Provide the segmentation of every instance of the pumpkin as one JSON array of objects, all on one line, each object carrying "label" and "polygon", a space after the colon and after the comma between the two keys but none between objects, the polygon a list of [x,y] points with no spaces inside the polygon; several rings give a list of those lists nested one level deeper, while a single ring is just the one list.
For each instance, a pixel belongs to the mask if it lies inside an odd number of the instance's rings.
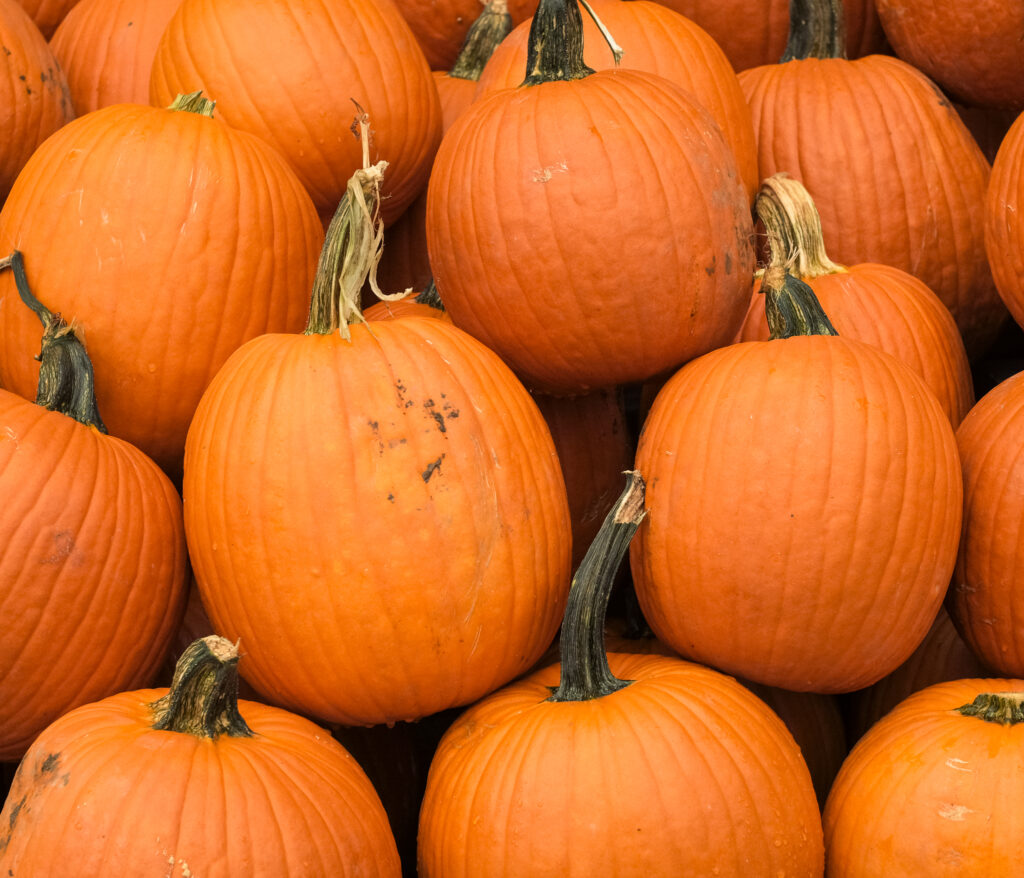
[{"label": "pumpkin", "polygon": [[[753,5],[747,0],[657,0],[662,4],[690,18],[707,31],[722,48],[737,71],[777,62],[785,50],[790,24],[790,0],[761,0]],[[844,21],[849,57],[853,58],[884,51],[885,39],[875,6],[877,0],[843,0]]]},{"label": "pumpkin", "polygon": [[[773,246],[782,247],[781,257],[791,264],[793,273],[810,286],[839,334],[866,342],[896,356],[921,376],[938,398],[955,428],[974,403],[972,376],[962,338],[949,310],[923,282],[898,268],[870,262],[845,267],[832,261],[826,254],[820,220],[813,200],[801,182],[779,173],[764,181],[754,207]],[[739,340],[767,340],[769,330],[764,311],[764,297],[756,288]]]},{"label": "pumpkin", "polygon": [[964,484],[964,524],[957,565],[948,600],[949,612],[966,642],[985,664],[1001,675],[1024,676],[1024,629],[1020,621],[1020,573],[1024,564],[1021,529],[1024,524],[1024,372],[1017,372],[984,395],[957,430],[957,443],[962,463]]},{"label": "pumpkin", "polygon": [[45,39],[49,39],[58,25],[79,0],[17,0],[18,4],[26,11]]},{"label": "pumpkin", "polygon": [[107,106],[125,102],[148,104],[150,71],[157,44],[180,0],[80,0],[59,25],[51,38],[50,47],[66,74],[73,104],[79,115]]},{"label": "pumpkin", "polygon": [[435,284],[455,323],[498,353],[532,390],[570,394],[646,379],[730,339],[740,321],[748,298],[744,287],[753,267],[749,205],[732,154],[712,118],[681,87],[647,72],[619,69],[592,71],[582,63],[582,24],[576,0],[543,0],[534,19],[525,87],[502,90],[475,102],[448,131],[439,148],[428,188],[427,243]]},{"label": "pumpkin", "polygon": [[0,533],[5,534],[0,546],[0,703],[0,761],[20,758],[37,734],[60,715],[77,706],[131,687],[149,684],[162,659],[184,607],[186,566],[181,500],[164,473],[138,449],[106,432],[95,404],[92,367],[75,331],[34,297],[17,251],[7,260],[16,279],[18,304],[37,315],[44,325],[38,394],[34,403],[0,388]]},{"label": "pumpkin", "polygon": [[[621,59],[609,52],[595,20],[588,15],[584,20],[584,63],[596,70],[612,68],[641,70],[660,75],[682,86],[711,114],[723,133],[734,155],[740,175],[752,200],[759,184],[756,148],[751,117],[742,89],[726,56],[711,36],[691,20],[674,12],[662,4],[645,0],[591,0],[590,5],[602,24],[622,47]],[[494,52],[481,73],[476,91],[478,97],[500,88],[514,88],[522,82],[528,51],[531,19],[516,27]]]},{"label": "pumpkin", "polygon": [[[281,156],[259,139],[211,119],[212,104],[193,94],[164,109],[132,104],[115,105],[82,116],[60,130],[33,155],[0,213],[0,252],[22,251],[37,295],[83,325],[95,368],[108,378],[97,387],[98,402],[110,432],[138,446],[173,476],[179,479],[186,431],[203,389],[231,352],[247,339],[266,331],[294,331],[301,328],[323,232],[312,201]],[[8,276],[0,279],[0,383],[29,398],[37,382],[37,367],[31,359],[39,344],[31,315],[18,305]]]},{"label": "pumpkin", "polygon": [[360,766],[325,730],[299,716],[255,702],[237,700],[239,649],[223,638],[211,635],[192,644],[179,659],[171,689],[145,689],[119,693],[67,713],[43,731],[23,760],[4,807],[0,843],[0,866],[6,874],[84,876],[111,874],[133,878],[156,875],[191,876],[377,876],[395,878],[401,874],[397,850],[380,799]]},{"label": "pumpkin", "polygon": [[310,193],[326,227],[362,158],[359,136],[353,133],[353,102],[375,120],[373,156],[388,161],[390,169],[382,214],[388,224],[400,215],[425,185],[441,133],[440,108],[430,69],[408,25],[393,3],[367,0],[269,0],[255,5],[247,0],[184,0],[168,25],[157,48],[151,72],[150,101],[163,107],[178,93],[201,89],[218,99],[221,117],[228,125],[255,134],[281,151]]},{"label": "pumpkin", "polygon": [[1021,170],[1024,165],[1024,113],[1012,125],[1002,141],[994,162],[985,205],[985,246],[997,288],[1003,301],[1018,325],[1024,327],[1024,257],[1024,225],[1017,216],[1024,202],[1024,187]]},{"label": "pumpkin", "polygon": [[496,874],[559,878],[604,875],[628,878],[692,875],[821,875],[823,857],[818,809],[808,771],[788,730],[766,705],[733,679],[680,659],[654,655],[606,654],[603,648],[604,615],[617,567],[644,513],[643,478],[632,472],[627,487],[610,512],[574,578],[562,627],[560,662],[501,689],[469,708],[445,733],[432,760],[420,814],[418,873],[423,878],[462,878]]},{"label": "pumpkin", "polygon": [[961,476],[953,429],[939,402],[917,374],[888,354],[862,342],[836,335],[811,290],[775,261],[763,276],[773,339],[725,346],[685,365],[659,390],[638,443],[637,467],[648,474],[650,514],[631,550],[633,578],[641,610],[655,634],[684,656],[754,681],[796,691],[843,692],[868,686],[904,662],[923,639],[940,606],[954,567],[961,520]]},{"label": "pumpkin", "polygon": [[267,699],[334,724],[367,725],[414,719],[475,700],[529,668],[554,636],[568,589],[571,538],[566,494],[550,433],[527,391],[492,351],[442,319],[415,317],[361,323],[356,305],[370,259],[358,246],[375,238],[364,226],[375,215],[382,167],[374,165],[356,175],[327,235],[306,334],[266,334],[244,345],[227,361],[203,396],[188,433],[183,484],[189,549],[204,604],[218,630],[247,644],[247,680]]},{"label": "pumpkin", "polygon": [[410,294],[400,298],[378,301],[363,311],[363,318],[368,321],[394,319],[407,316],[416,316],[440,319],[450,323],[451,319],[444,309],[432,281],[423,292],[414,295]]},{"label": "pumpkin", "polygon": [[784,62],[745,70],[739,76],[753,115],[762,180],[782,171],[801,181],[814,199],[833,258],[844,266],[870,261],[901,269],[921,279],[952,312],[971,358],[979,357],[994,340],[1007,313],[994,288],[984,249],[984,204],[990,166],[952,105],[928,78],[907,63],[891,56],[874,55],[854,60],[844,59],[842,34],[837,25],[842,9],[837,0],[796,0],[801,25],[793,27]]},{"label": "pumpkin", "polygon": [[7,195],[17,175],[35,150],[47,137],[75,116],[65,75],[50,48],[24,9],[14,0],[0,0],[0,39],[5,51],[5,74],[0,80],[0,117],[3,121],[4,136],[0,152],[0,205]]},{"label": "pumpkin", "polygon": [[1024,55],[1021,51],[1020,39],[1024,29],[1024,8],[1018,3],[1007,3],[1002,0],[979,0],[967,6],[935,0],[915,0],[914,4],[892,0],[875,0],[880,21],[891,46],[899,57],[921,70],[951,95],[970,105],[1013,109],[1017,111],[1024,109]]},{"label": "pumpkin", "polygon": [[1003,679],[965,679],[936,684],[905,699],[863,737],[847,758],[834,783],[824,813],[828,878],[865,878],[882,875],[888,878],[986,878],[1015,875],[1020,865],[1016,849],[1021,837],[1018,803],[1024,791],[1024,776],[1019,767],[1024,741],[1024,681]]}]

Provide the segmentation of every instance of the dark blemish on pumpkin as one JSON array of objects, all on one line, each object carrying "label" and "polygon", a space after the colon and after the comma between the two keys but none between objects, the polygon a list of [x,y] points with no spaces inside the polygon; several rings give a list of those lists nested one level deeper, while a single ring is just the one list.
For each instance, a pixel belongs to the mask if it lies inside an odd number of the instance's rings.
[{"label": "dark blemish on pumpkin", "polygon": [[727,251],[724,256],[725,266],[725,271],[727,275],[731,273],[732,267],[732,261],[731,254]]},{"label": "dark blemish on pumpkin", "polygon": [[18,76],[19,80],[23,81],[27,81],[27,79],[26,75],[23,74]]},{"label": "dark blemish on pumpkin", "polygon": [[33,93],[31,88],[30,87],[26,87],[26,93],[30,95]]},{"label": "dark blemish on pumpkin", "polygon": [[387,495],[387,500],[390,502],[394,503],[395,502],[395,498],[392,492]]},{"label": "dark blemish on pumpkin", "polygon": [[60,753],[51,753],[43,761],[40,769],[41,773],[47,773],[55,771],[59,765],[60,759]]},{"label": "dark blemish on pumpkin", "polygon": [[428,482],[433,475],[440,467],[445,454],[443,454],[438,458],[429,464],[423,472],[421,476],[425,483]]},{"label": "dark blemish on pumpkin", "polygon": [[13,831],[17,822],[21,810],[27,800],[27,793],[13,807],[9,816],[9,828]]},{"label": "dark blemish on pumpkin", "polygon": [[442,433],[446,433],[446,428],[443,415],[434,409],[435,404],[433,399],[428,399],[423,404],[426,411],[434,420]]},{"label": "dark blemish on pumpkin", "polygon": [[42,559],[41,563],[46,564],[58,564],[66,560],[71,554],[75,547],[74,536],[71,531],[64,530],[55,533],[53,539],[55,546],[53,553]]},{"label": "dark blemish on pumpkin", "polygon": [[8,56],[12,55],[12,51],[7,47],[6,46],[2,46],[3,52]]},{"label": "dark blemish on pumpkin", "polygon": [[401,445],[407,444],[408,439],[404,438],[397,439],[393,439],[389,440],[388,445],[389,448],[394,448]]},{"label": "dark blemish on pumpkin", "polygon": [[379,422],[371,420],[367,422],[371,429],[376,433],[379,429]]}]

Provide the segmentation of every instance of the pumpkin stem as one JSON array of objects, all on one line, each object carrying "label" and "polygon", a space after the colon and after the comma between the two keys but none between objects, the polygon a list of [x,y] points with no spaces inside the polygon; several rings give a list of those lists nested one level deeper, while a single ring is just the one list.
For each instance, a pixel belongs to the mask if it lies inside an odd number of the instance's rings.
[{"label": "pumpkin stem", "polygon": [[413,301],[419,304],[424,304],[442,311],[446,310],[445,309],[433,278],[431,278],[424,289],[414,297]]},{"label": "pumpkin stem", "polygon": [[337,331],[346,339],[350,339],[349,324],[364,321],[359,304],[362,286],[368,281],[378,298],[392,300],[404,297],[406,292],[388,296],[381,292],[376,281],[376,271],[383,245],[383,224],[379,217],[380,183],[388,163],[382,160],[371,166],[369,159],[369,123],[367,114],[356,104],[358,112],[352,127],[361,139],[364,165],[353,174],[328,227],[313,283],[311,306],[305,333],[327,335]]},{"label": "pumpkin stem", "polygon": [[583,62],[583,32],[582,19],[577,0],[541,0],[533,17],[528,40],[527,73],[522,85],[530,86],[553,81],[568,81],[585,78],[595,72]]},{"label": "pumpkin stem", "polygon": [[238,647],[219,635],[211,635],[195,641],[187,647],[177,662],[169,693],[149,705],[155,717],[152,728],[190,734],[200,737],[213,739],[223,734],[233,737],[251,737],[253,733],[240,715],[238,708]]},{"label": "pumpkin stem", "polygon": [[168,108],[169,110],[189,112],[212,118],[216,102],[202,96],[201,90],[186,94],[179,94]]},{"label": "pumpkin stem", "polygon": [[1024,722],[1024,692],[1006,692],[1002,693],[980,693],[971,704],[964,705],[955,710],[964,716],[975,717],[990,722],[1006,725],[1013,725]]},{"label": "pumpkin stem", "polygon": [[764,272],[761,290],[766,296],[765,309],[771,339],[783,339],[798,336],[823,335],[834,335],[838,334],[822,308],[817,297],[808,285],[794,276],[781,264],[773,261]]},{"label": "pumpkin stem", "polygon": [[[820,218],[813,200],[803,184],[782,172],[767,178],[762,184],[755,200],[755,212],[760,219],[771,242],[773,259],[780,258],[797,277],[805,280],[829,274],[846,273],[845,268],[829,259],[825,249]],[[776,257],[776,248],[780,251]]]},{"label": "pumpkin stem", "polygon": [[107,430],[99,414],[96,402],[93,367],[82,342],[77,334],[75,324],[67,324],[60,313],[54,314],[35,297],[29,286],[21,252],[16,250],[0,261],[0,271],[9,268],[13,271],[17,291],[22,301],[39,317],[44,329],[41,345],[39,378],[35,403],[47,409],[62,413],[105,434]]},{"label": "pumpkin stem", "polygon": [[626,687],[631,682],[616,678],[610,670],[604,645],[605,617],[615,575],[632,538],[644,516],[645,483],[639,472],[631,471],[627,474],[627,486],[604,521],[573,579],[561,628],[560,645],[561,671],[560,684],[548,700],[559,702],[592,700]]},{"label": "pumpkin stem", "polygon": [[508,11],[507,0],[489,0],[480,14],[469,28],[458,57],[449,73],[451,77],[474,81],[478,81],[485,65],[496,48],[512,29],[512,19]]},{"label": "pumpkin stem", "polygon": [[844,12],[842,0],[790,0],[790,25],[788,43],[779,63],[810,58],[828,59],[835,58],[846,58],[846,37]]}]

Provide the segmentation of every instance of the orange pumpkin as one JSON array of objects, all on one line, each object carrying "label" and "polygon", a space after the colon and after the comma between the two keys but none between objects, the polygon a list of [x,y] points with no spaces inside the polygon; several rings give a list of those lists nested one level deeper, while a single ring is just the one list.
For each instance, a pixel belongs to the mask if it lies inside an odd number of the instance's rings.
[{"label": "orange pumpkin", "polygon": [[985,205],[985,246],[997,288],[1003,301],[1018,325],[1024,327],[1024,224],[1019,217],[1024,205],[1024,177],[1020,171],[1024,166],[1024,113],[1012,125],[1002,141],[994,162]]},{"label": "orange pumpkin", "polygon": [[237,698],[238,648],[223,638],[212,636],[196,641],[181,655],[171,688],[128,691],[82,706],[60,718],[41,734],[23,760],[3,810],[0,834],[0,868],[9,875],[222,876],[271,875],[287,878],[316,875],[398,878],[401,873],[397,850],[380,799],[360,766],[325,730],[294,714]]},{"label": "orange pumpkin", "polygon": [[45,39],[49,39],[58,25],[79,0],[16,0],[19,4],[28,14]]},{"label": "orange pumpkin", "polygon": [[497,874],[555,878],[614,875],[618,878],[675,878],[682,876],[821,875],[823,857],[818,808],[808,770],[783,722],[761,701],[733,679],[680,659],[651,655],[605,654],[602,646],[605,611],[616,570],[644,513],[643,479],[632,473],[626,490],[613,507],[573,581],[561,635],[561,661],[512,684],[478,702],[455,721],[442,738],[432,761],[420,814],[418,872],[424,878],[469,878]]},{"label": "orange pumpkin", "polygon": [[338,266],[356,263],[354,226],[360,203],[376,207],[379,166],[353,177],[360,195],[345,198],[328,233],[306,334],[269,334],[250,341],[229,358],[203,396],[188,434],[185,462],[186,533],[203,602],[218,630],[247,644],[247,679],[264,697],[333,723],[359,725],[414,719],[475,700],[529,668],[554,636],[567,591],[571,545],[567,499],[550,433],[528,393],[493,352],[442,319],[415,317],[360,323],[356,308],[365,273],[338,275]]},{"label": "orange pumpkin", "polygon": [[150,72],[158,41],[181,0],[80,0],[64,19],[51,38],[50,47],[66,74],[72,101],[79,115],[107,106],[125,102],[148,104]]},{"label": "orange pumpkin", "polygon": [[525,87],[502,90],[474,103],[448,131],[437,154],[428,189],[427,240],[434,281],[455,323],[496,351],[532,389],[570,394],[641,380],[667,370],[732,338],[747,302],[746,284],[753,267],[749,205],[732,153],[712,119],[680,86],[645,71],[617,69],[593,72],[582,63],[582,24],[576,0],[543,0],[534,19]]},{"label": "orange pumpkin", "polygon": [[35,736],[52,721],[72,708],[128,688],[149,684],[168,646],[184,607],[186,562],[181,500],[165,474],[134,446],[106,434],[92,395],[92,368],[74,331],[32,296],[19,255],[14,254],[12,274],[16,275],[18,304],[37,313],[44,325],[39,393],[35,403],[0,389],[0,512],[0,604],[3,608],[0,642],[0,761],[20,758]]},{"label": "orange pumpkin", "polygon": [[360,141],[353,129],[353,101],[375,121],[372,159],[384,159],[390,164],[382,212],[388,224],[400,215],[425,185],[441,133],[440,108],[430,69],[406,21],[393,3],[368,0],[275,0],[254,4],[248,0],[184,0],[163,34],[152,66],[150,100],[163,107],[178,93],[200,89],[218,99],[220,115],[228,125],[255,134],[277,148],[285,156],[310,193],[326,226],[362,158]]},{"label": "orange pumpkin", "polygon": [[[955,429],[974,403],[972,376],[965,348],[958,329],[948,309],[922,281],[899,269],[875,263],[841,266],[826,256],[820,220],[813,200],[799,181],[777,173],[763,183],[754,207],[773,245],[783,248],[781,254],[792,266],[791,271],[810,286],[839,334],[865,342],[894,355],[922,377],[942,404]],[[764,316],[765,298],[756,288],[738,340],[767,340],[770,330]]]},{"label": "orange pumpkin", "polygon": [[964,679],[934,685],[904,700],[862,738],[848,757],[836,779],[824,811],[828,878],[921,878],[991,878],[1018,874],[1021,835],[1019,805],[1024,789],[1021,755],[1024,739],[1024,681],[1003,679]]},{"label": "orange pumpkin", "polygon": [[75,116],[65,75],[50,48],[24,9],[14,0],[0,0],[0,42],[4,46],[5,74],[0,79],[0,113],[4,134],[0,150],[0,205],[6,197],[16,177],[33,152],[47,137]]},{"label": "orange pumpkin", "polygon": [[[97,388],[98,403],[111,432],[138,446],[175,477],[180,477],[185,435],[200,394],[219,367],[240,343],[263,332],[299,330],[308,307],[308,293],[323,233],[310,198],[280,155],[260,140],[209,117],[213,105],[193,96],[167,109],[125,103],[89,113],[64,127],[33,155],[0,213],[0,252],[21,249],[37,295],[83,326],[95,368],[107,378]],[[0,383],[27,398],[35,391],[38,367],[31,359],[39,344],[32,316],[17,304],[9,277],[0,277]]]},{"label": "orange pumpkin", "polygon": [[843,39],[836,26],[841,10],[837,0],[794,0],[804,25],[793,28],[784,62],[745,70],[739,76],[753,115],[762,180],[782,171],[801,181],[814,199],[833,258],[845,266],[871,261],[901,269],[921,279],[952,312],[970,357],[980,356],[994,340],[1007,313],[995,290],[984,249],[984,204],[990,166],[952,105],[922,73],[897,58],[879,54],[848,61],[843,55]]},{"label": "orange pumpkin", "polygon": [[868,686],[904,662],[924,637],[941,604],[954,566],[961,519],[961,475],[953,430],[938,401],[919,376],[889,354],[834,333],[808,287],[773,265],[764,274],[773,339],[729,345],[686,364],[658,392],[640,437],[636,466],[648,474],[650,514],[632,548],[633,579],[641,608],[653,631],[681,654],[751,680],[796,691],[841,692]]}]

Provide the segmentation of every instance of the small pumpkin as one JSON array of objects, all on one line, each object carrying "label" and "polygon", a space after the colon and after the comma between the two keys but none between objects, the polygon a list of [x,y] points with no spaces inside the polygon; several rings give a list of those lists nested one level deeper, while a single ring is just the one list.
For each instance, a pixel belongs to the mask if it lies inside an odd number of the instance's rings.
[{"label": "small pumpkin", "polygon": [[397,878],[401,873],[397,850],[381,801],[360,765],[326,731],[300,716],[255,702],[237,700],[239,647],[215,635],[195,641],[180,657],[170,689],[144,689],[121,693],[67,713],[44,730],[22,761],[3,810],[0,834],[0,869],[11,875],[93,876],[108,874],[137,878],[156,875],[191,876],[366,876]]}]

